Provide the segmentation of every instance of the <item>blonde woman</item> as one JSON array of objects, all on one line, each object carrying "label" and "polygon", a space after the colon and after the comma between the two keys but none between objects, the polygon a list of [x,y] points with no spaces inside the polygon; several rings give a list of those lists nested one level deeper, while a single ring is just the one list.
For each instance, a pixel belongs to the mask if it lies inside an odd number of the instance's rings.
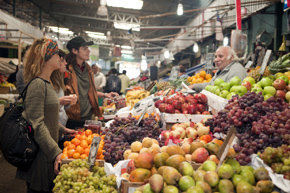
[{"label": "blonde woman", "polygon": [[53,180],[58,172],[59,170],[59,164],[61,156],[61,150],[58,146],[57,142],[60,128],[58,122],[59,103],[57,95],[51,83],[51,76],[52,72],[60,68],[60,58],[58,54],[58,46],[56,42],[50,39],[36,39],[29,49],[24,60],[24,79],[27,83],[31,81],[30,85],[28,87],[26,97],[24,103],[24,110],[23,115],[25,119],[31,123],[34,130],[34,138],[39,146],[39,151],[30,169],[26,171],[17,170],[16,177],[25,180],[27,183],[27,192],[30,193],[43,192],[41,193],[51,192],[53,185]]}]

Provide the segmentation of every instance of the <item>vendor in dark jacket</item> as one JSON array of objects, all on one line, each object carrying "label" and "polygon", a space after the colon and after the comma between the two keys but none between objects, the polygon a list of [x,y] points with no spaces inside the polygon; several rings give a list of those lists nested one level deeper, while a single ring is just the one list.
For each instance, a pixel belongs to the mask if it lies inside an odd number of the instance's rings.
[{"label": "vendor in dark jacket", "polygon": [[203,89],[208,85],[213,85],[215,80],[219,78],[223,79],[225,82],[229,82],[232,77],[237,76],[242,80],[247,76],[247,72],[245,68],[238,62],[239,58],[237,56],[235,52],[231,47],[227,46],[223,46],[218,48],[215,54],[215,57],[214,62],[218,70],[210,82],[206,83],[194,84],[190,86],[193,89],[199,92]]},{"label": "vendor in dark jacket", "polygon": [[85,120],[89,120],[94,119],[94,116],[101,116],[101,112],[99,108],[98,101],[98,97],[112,97],[119,94],[115,93],[110,93],[106,94],[101,92],[97,92],[95,87],[94,80],[94,75],[92,70],[90,66],[85,62],[89,59],[90,51],[88,46],[93,45],[93,41],[87,42],[81,37],[76,37],[68,41],[67,48],[70,52],[66,58],[67,62],[67,66],[69,73],[68,78],[66,82],[66,95],[71,94],[76,94],[78,99],[76,104],[71,106],[71,108],[67,109],[66,112],[68,116],[68,121],[66,126],[69,128],[74,129],[77,127],[83,127]]}]

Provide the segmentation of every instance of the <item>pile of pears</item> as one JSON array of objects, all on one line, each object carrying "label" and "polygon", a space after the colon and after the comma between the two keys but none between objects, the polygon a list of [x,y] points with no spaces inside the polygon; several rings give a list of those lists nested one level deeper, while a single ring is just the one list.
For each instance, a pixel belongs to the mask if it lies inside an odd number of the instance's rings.
[{"label": "pile of pears", "polygon": [[216,162],[209,160],[206,161],[195,171],[190,163],[186,161],[181,162],[178,167],[167,166],[163,166],[157,170],[158,172],[154,174],[149,178],[148,183],[136,189],[134,193],[178,193],[182,192],[189,193],[261,193],[273,193],[274,185],[269,177],[268,171],[264,168],[259,168],[255,170],[250,166],[240,166],[239,162],[233,159],[227,159],[218,169]]}]

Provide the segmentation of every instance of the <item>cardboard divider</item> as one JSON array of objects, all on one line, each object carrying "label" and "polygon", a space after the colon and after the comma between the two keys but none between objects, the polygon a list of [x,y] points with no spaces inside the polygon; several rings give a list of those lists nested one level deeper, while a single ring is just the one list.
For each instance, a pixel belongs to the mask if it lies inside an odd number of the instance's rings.
[{"label": "cardboard divider", "polygon": [[120,192],[123,193],[134,193],[134,192],[136,189],[137,188],[145,184],[141,182],[130,182],[126,180],[121,180]]}]

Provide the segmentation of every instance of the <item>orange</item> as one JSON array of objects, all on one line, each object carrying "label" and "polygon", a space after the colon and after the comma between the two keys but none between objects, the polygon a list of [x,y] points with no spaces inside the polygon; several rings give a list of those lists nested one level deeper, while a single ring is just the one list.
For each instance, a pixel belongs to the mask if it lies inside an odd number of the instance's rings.
[{"label": "orange", "polygon": [[76,137],[75,138],[79,139],[79,141],[81,136],[82,135],[78,134],[74,136]]},{"label": "orange", "polygon": [[203,140],[207,142],[207,143],[211,141],[212,139],[213,138],[209,135],[204,135],[200,137],[200,140]]},{"label": "orange", "polygon": [[66,159],[68,159],[68,155],[63,153],[61,157],[61,160]]},{"label": "orange", "polygon": [[85,154],[81,154],[80,158],[82,159],[86,159],[88,156]]},{"label": "orange", "polygon": [[69,149],[67,154],[69,158],[72,158],[74,153],[75,153],[75,150],[73,149],[70,150]]},{"label": "orange", "polygon": [[85,131],[85,135],[87,136],[92,135],[93,131],[92,133],[92,130],[88,129]]},{"label": "orange", "polygon": [[88,136],[87,140],[88,144],[91,144],[93,139],[93,136],[91,135],[89,136]]},{"label": "orange", "polygon": [[90,150],[90,148],[85,148],[84,151],[84,155],[85,153],[88,157]]},{"label": "orange", "polygon": [[205,71],[201,71],[200,74],[201,77],[205,77],[206,76],[206,72]]},{"label": "orange", "polygon": [[80,140],[76,138],[75,138],[73,139],[72,139],[71,143],[75,145],[76,146],[78,146],[80,144]]},{"label": "orange", "polygon": [[87,136],[85,135],[81,135],[80,140],[83,141],[81,140],[86,140],[87,138]]},{"label": "orange", "polygon": [[63,145],[65,146],[63,147],[67,147],[70,143],[69,141],[65,141]]},{"label": "orange", "polygon": [[73,158],[75,159],[79,159],[80,157],[80,153],[76,152],[73,154]]},{"label": "orange", "polygon": [[212,78],[211,74],[206,74],[205,79],[208,80]]},{"label": "orange", "polygon": [[84,153],[84,148],[80,146],[77,146],[75,150],[77,150],[75,151],[81,154]]},{"label": "orange", "polygon": [[67,150],[74,149],[77,147],[73,144],[70,144],[67,148],[69,149]]},{"label": "orange", "polygon": [[89,146],[87,141],[86,140],[82,140],[80,144],[81,147],[86,148]]}]

